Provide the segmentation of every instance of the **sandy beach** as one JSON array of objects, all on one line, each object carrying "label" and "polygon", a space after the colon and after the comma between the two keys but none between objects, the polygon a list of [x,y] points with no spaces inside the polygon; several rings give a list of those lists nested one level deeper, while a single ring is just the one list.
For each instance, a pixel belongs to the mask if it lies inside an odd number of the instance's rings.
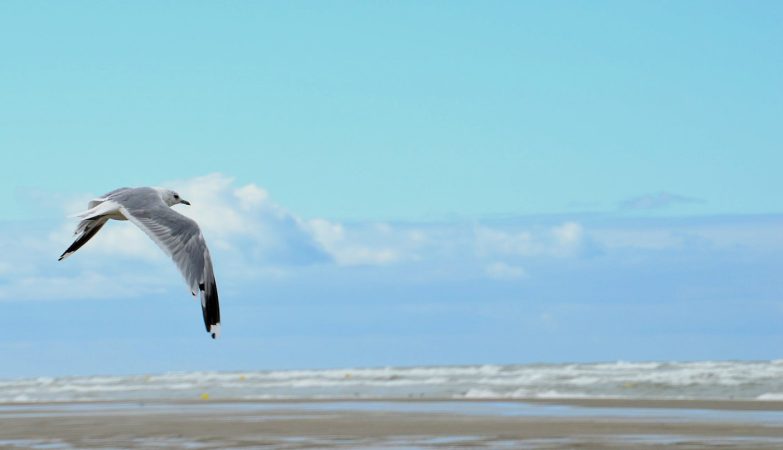
[{"label": "sandy beach", "polygon": [[724,401],[538,400],[526,401],[457,401],[453,400],[425,401],[378,400],[366,401],[223,401],[126,403],[122,402],[25,404],[0,405],[0,448],[40,448],[57,449],[80,448],[269,448],[294,449],[339,448],[366,449],[525,448],[536,449],[648,449],[657,448],[690,449],[704,448],[775,449],[783,447],[783,406],[780,402]]}]

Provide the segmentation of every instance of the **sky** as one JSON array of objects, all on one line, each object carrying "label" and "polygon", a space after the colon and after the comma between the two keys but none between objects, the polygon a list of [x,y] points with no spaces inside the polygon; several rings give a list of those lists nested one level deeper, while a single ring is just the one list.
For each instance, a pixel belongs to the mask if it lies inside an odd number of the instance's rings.
[{"label": "sky", "polygon": [[[0,4],[0,296],[4,314],[0,377],[363,366],[638,360],[780,359],[783,345],[783,205],[780,169],[783,165],[783,3],[771,1],[545,2],[7,2]],[[55,260],[71,242],[75,214],[90,199],[120,186],[173,187],[193,204],[175,209],[199,221],[213,256],[221,296],[223,336],[213,343],[203,331],[199,309],[171,262],[131,223],[112,223],[66,262]]]}]

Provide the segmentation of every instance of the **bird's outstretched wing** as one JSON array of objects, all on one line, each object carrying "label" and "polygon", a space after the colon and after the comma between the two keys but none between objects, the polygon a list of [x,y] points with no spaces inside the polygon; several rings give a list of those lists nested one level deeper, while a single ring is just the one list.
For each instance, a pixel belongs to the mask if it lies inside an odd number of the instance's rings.
[{"label": "bird's outstretched wing", "polygon": [[74,233],[76,237],[73,243],[61,255],[58,260],[63,260],[78,250],[92,238],[106,223],[109,219],[112,212],[116,212],[118,205],[111,202],[106,203],[112,197],[130,189],[128,188],[119,188],[92,200],[88,204],[88,210],[75,216],[82,218]]},{"label": "bird's outstretched wing", "polygon": [[202,309],[205,326],[213,338],[218,337],[220,330],[220,316],[218,294],[210,254],[202,234],[196,222],[172,209],[164,203],[153,189],[142,192],[135,188],[132,196],[120,194],[113,196],[112,200],[120,204],[119,212],[145,232],[160,248],[172,258],[188,285],[193,295],[200,291]]}]

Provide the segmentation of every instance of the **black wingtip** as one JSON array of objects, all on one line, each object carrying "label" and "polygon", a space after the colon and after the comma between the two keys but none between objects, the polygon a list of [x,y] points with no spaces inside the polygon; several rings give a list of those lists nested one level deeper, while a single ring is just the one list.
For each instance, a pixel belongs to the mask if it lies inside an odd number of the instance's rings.
[{"label": "black wingtip", "polygon": [[202,308],[204,323],[206,330],[213,339],[216,339],[220,333],[220,317],[218,293],[216,284],[214,280],[208,280],[207,283],[200,283],[199,288],[201,292],[202,300]]},{"label": "black wingtip", "polygon": [[65,251],[59,258],[58,261],[61,261],[79,249],[87,242],[101,229],[108,219],[103,216],[96,218],[86,219],[81,222],[77,231],[82,229],[82,223],[88,222],[83,228],[83,232]]}]

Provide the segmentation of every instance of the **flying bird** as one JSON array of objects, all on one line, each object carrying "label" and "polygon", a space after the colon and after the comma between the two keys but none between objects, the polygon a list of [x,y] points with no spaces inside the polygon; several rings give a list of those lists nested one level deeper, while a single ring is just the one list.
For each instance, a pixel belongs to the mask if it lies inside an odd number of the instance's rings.
[{"label": "flying bird", "polygon": [[141,187],[139,188],[121,188],[89,201],[87,210],[74,216],[81,219],[75,231],[76,239],[57,260],[63,260],[75,252],[94,236],[106,223],[109,219],[122,220],[129,220],[140,228],[167,254],[172,258],[181,273],[194,296],[200,292],[203,317],[206,329],[213,339],[220,335],[220,316],[218,294],[210,254],[200,229],[195,221],[175,211],[171,207],[177,204],[191,205],[174,191],[161,188]]}]

